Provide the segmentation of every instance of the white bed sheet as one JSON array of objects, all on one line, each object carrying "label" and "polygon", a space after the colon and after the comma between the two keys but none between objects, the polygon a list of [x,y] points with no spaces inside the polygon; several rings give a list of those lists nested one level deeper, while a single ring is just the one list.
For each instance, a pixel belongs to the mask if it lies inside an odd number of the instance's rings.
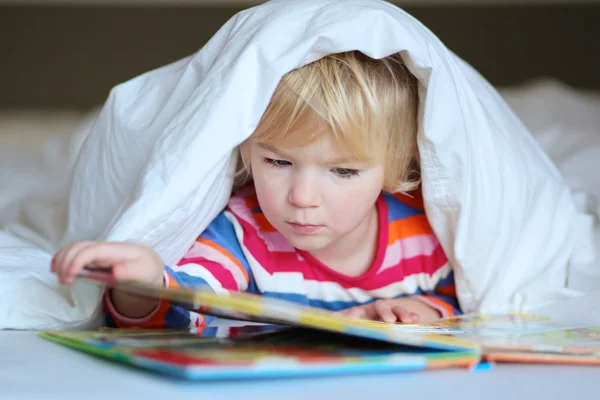
[{"label": "white bed sheet", "polygon": [[195,398],[224,400],[237,399],[339,399],[350,400],[406,398],[425,400],[429,399],[494,400],[597,398],[599,367],[535,365],[495,365],[491,370],[474,372],[460,369],[374,375],[276,380],[201,383],[177,381],[108,362],[44,340],[31,331],[0,331],[0,399],[5,400],[39,400],[154,399]]}]

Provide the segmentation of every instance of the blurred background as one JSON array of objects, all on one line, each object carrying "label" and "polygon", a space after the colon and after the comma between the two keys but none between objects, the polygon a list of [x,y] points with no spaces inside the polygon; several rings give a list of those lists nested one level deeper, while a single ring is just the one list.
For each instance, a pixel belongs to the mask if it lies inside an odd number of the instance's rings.
[{"label": "blurred background", "polygon": [[[86,110],[103,103],[111,87],[142,73],[191,54],[201,48],[220,26],[240,10],[261,3],[248,0],[0,0],[0,111],[9,109],[48,110]],[[600,1],[590,0],[407,0],[395,2],[424,23],[452,50],[471,64],[496,86],[513,86],[541,77],[552,77],[580,90],[600,89]]]}]

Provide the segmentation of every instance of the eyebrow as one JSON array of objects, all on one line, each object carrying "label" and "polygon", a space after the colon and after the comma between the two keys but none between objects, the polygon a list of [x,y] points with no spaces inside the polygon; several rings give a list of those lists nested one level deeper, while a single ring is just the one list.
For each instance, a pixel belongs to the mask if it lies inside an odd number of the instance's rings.
[{"label": "eyebrow", "polygon": [[258,143],[258,146],[264,149],[271,151],[275,153],[281,154],[283,155],[280,151],[273,146],[270,145],[265,143]]},{"label": "eyebrow", "polygon": [[[355,163],[359,163],[360,161],[355,159],[351,159],[347,157],[341,156],[343,157],[338,157],[333,159],[327,160],[324,164],[330,165],[339,164]],[[285,153],[271,145],[264,143],[258,143],[258,146],[264,149],[272,152],[285,158],[294,158],[289,155]]]}]

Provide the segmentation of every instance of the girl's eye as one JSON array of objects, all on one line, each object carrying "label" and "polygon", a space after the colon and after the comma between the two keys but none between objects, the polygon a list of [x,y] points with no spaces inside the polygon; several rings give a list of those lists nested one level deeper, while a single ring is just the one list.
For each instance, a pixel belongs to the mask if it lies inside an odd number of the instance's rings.
[{"label": "girl's eye", "polygon": [[291,165],[291,162],[283,160],[279,160],[267,158],[264,158],[264,162],[275,167],[282,167],[286,166]]},{"label": "girl's eye", "polygon": [[357,176],[359,175],[359,171],[354,169],[340,168],[334,168],[333,170],[339,177],[344,178],[350,178],[353,176]]}]

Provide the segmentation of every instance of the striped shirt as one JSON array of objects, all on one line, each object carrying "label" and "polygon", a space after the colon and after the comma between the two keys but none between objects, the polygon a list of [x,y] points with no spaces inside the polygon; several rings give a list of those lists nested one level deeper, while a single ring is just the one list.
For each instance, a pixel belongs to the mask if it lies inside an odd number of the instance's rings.
[{"label": "striped shirt", "polygon": [[[232,196],[225,210],[214,219],[176,266],[165,268],[164,280],[167,287],[186,289],[208,284],[215,292],[243,291],[286,300],[315,307],[337,311],[383,299],[414,296],[440,312],[442,316],[451,316],[460,312],[457,302],[452,269],[425,215],[421,193],[417,190],[409,195],[382,193],[376,203],[378,214],[378,244],[374,260],[366,272],[359,276],[347,276],[328,267],[307,252],[295,248],[269,224],[259,206],[256,195],[251,187],[246,187]],[[186,310],[163,299],[156,309],[144,318],[132,319],[119,314],[107,294],[104,301],[108,325],[121,327],[186,328],[201,328],[213,318]]]}]

